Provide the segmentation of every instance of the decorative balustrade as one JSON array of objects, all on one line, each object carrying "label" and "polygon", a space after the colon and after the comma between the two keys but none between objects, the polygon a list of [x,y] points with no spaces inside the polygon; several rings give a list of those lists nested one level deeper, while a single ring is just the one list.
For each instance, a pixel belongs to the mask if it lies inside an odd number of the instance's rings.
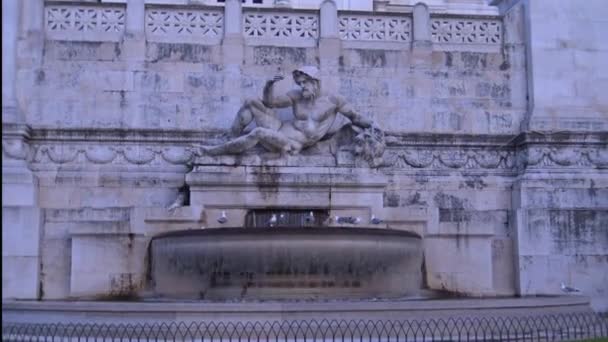
[{"label": "decorative balustrade", "polygon": [[297,45],[316,44],[319,34],[319,16],[315,13],[295,13],[268,11],[267,12],[246,12],[243,16],[243,33],[246,40],[263,44],[266,43],[283,43],[290,46]]},{"label": "decorative balustrade", "polygon": [[339,16],[339,35],[342,40],[372,41],[393,42],[410,42],[412,37],[412,22],[410,17],[378,15],[370,15],[347,14]]},{"label": "decorative balustrade", "polygon": [[46,35],[48,39],[57,40],[103,41],[119,41],[124,35],[126,14],[124,6],[91,6],[76,4],[68,4],[56,5],[54,4],[45,6],[45,21]]},{"label": "decorative balustrade", "polygon": [[485,19],[463,18],[432,18],[430,23],[431,27],[431,36],[434,44],[466,44],[489,45],[501,45],[503,33],[502,22],[498,19]]},{"label": "decorative balustrade", "polygon": [[[242,6],[249,8],[272,8],[276,5],[288,5],[288,2],[284,3],[288,0],[241,0]],[[202,0],[204,1],[198,0],[203,4],[209,6],[224,6],[226,0]]]},{"label": "decorative balustrade", "polygon": [[[254,9],[245,7],[243,12],[232,12],[227,16],[223,6],[209,7],[150,5],[145,8],[144,20],[146,39],[152,42],[173,42],[218,45],[222,42],[226,22],[239,23],[244,40],[250,45],[315,46],[320,38],[320,11],[313,11],[260,8]],[[413,39],[429,39],[414,37],[413,27],[415,22],[424,27],[428,24],[431,39],[436,49],[456,49],[460,50],[497,49],[503,44],[503,25],[500,18],[443,17],[433,16],[420,17],[421,22],[409,14],[368,14],[347,12],[330,15],[329,25],[335,25],[335,31],[343,42],[362,44],[389,43],[392,48],[408,48]],[[60,3],[47,2],[45,9],[46,38],[52,40],[93,41],[119,41],[124,37],[128,7],[122,4]]]},{"label": "decorative balustrade", "polygon": [[147,8],[145,16],[146,36],[148,41],[185,42],[189,42],[207,44],[219,44],[223,36],[224,19],[224,15],[222,11],[218,9],[190,9],[186,10],[159,8]]}]

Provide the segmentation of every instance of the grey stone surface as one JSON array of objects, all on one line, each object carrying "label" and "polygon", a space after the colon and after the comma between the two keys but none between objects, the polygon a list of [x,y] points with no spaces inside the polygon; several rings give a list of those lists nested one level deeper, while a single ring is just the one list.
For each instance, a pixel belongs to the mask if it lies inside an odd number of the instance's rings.
[{"label": "grey stone surface", "polygon": [[150,302],[146,303],[62,301],[30,302],[3,301],[3,309],[5,322],[48,323],[52,322],[71,323],[78,322],[113,323],[144,322],[148,323],[172,321],[230,321],[235,322],[257,320],[260,316],[267,320],[315,320],[320,321],[324,319],[353,320],[408,320],[461,318],[464,312],[469,317],[526,317],[551,314],[568,314],[589,312],[589,298],[582,296],[558,296],[549,298],[454,299],[425,301],[400,301],[300,302],[295,310],[293,302],[235,303],[219,303],[215,302],[193,303]]}]

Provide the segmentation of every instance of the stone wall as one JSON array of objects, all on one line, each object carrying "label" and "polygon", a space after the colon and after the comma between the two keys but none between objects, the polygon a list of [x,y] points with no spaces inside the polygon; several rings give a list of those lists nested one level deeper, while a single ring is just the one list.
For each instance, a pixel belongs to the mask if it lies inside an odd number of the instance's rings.
[{"label": "stone wall", "polygon": [[608,108],[608,101],[600,89],[605,89],[608,72],[608,44],[602,37],[608,26],[605,19],[608,11],[604,2],[597,0],[588,1],[582,7],[579,2],[570,0],[548,1],[526,1],[527,9],[529,13],[529,37],[530,41],[529,58],[534,62],[529,75],[529,81],[532,92],[531,104],[532,108],[529,126],[531,130],[548,130],[607,131],[606,120]]},{"label": "stone wall", "polygon": [[[145,14],[145,38],[134,52],[129,41],[124,41],[125,8],[120,6],[92,7],[49,3],[46,7],[46,36],[41,65],[20,70],[17,79],[18,98],[28,121],[46,127],[148,128],[209,130],[226,128],[245,97],[260,97],[265,79],[277,73],[288,75],[296,66],[320,64],[326,79],[325,87],[335,89],[351,101],[360,112],[373,117],[394,131],[475,133],[479,134],[516,133],[525,111],[525,89],[511,80],[523,80],[525,66],[512,62],[523,57],[523,50],[512,56],[502,50],[503,27],[500,19],[476,19],[433,16],[428,28],[433,44],[427,49],[410,49],[413,38],[412,14],[340,14],[336,24],[341,41],[328,36],[319,49],[316,42],[320,34],[319,12],[280,12],[274,11],[243,13],[243,44],[221,43],[224,16],[221,9],[190,9],[186,14],[170,7],[147,7]],[[76,31],[76,13],[81,10],[100,16],[109,11],[116,21],[109,35],[110,24],[83,31]],[[198,28],[186,30],[188,15],[199,17]],[[282,21],[291,21],[278,38],[273,35]],[[291,78],[279,84],[283,91],[294,87]],[[241,53],[242,59],[233,61],[228,56]],[[174,21],[185,27],[165,28]],[[295,25],[311,28],[302,34]]]},{"label": "stone wall", "polygon": [[[14,96],[6,90],[11,80],[3,73],[3,265],[3,297],[51,299],[140,295],[145,289],[147,244],[152,236],[168,229],[211,227],[220,207],[204,207],[198,202],[169,214],[165,207],[172,202],[196,158],[192,143],[218,144],[244,99],[259,96],[265,80],[278,73],[289,76],[293,69],[306,63],[321,67],[323,86],[346,97],[359,112],[376,120],[388,133],[383,165],[373,170],[387,179],[382,197],[343,206],[341,210],[381,216],[389,228],[415,231],[424,237],[426,282],[430,288],[478,296],[557,294],[561,282],[581,288],[598,309],[606,310],[608,203],[606,109],[596,95],[578,96],[576,108],[589,114],[577,121],[578,128],[592,127],[595,132],[523,132],[542,129],[538,108],[570,108],[543,95],[554,90],[542,70],[559,69],[562,59],[538,57],[537,30],[551,23],[534,19],[538,10],[525,1],[501,2],[501,16],[446,15],[420,4],[401,13],[338,12],[332,2],[324,2],[320,11],[266,9],[255,11],[240,8],[239,1],[230,1],[223,7],[144,5],[142,0],[128,0],[126,5],[29,1],[13,10],[36,15],[22,18],[15,36],[16,68]],[[291,163],[295,166],[368,169],[353,159],[329,156],[313,149]],[[574,48],[574,56],[593,59],[601,83],[602,54]],[[277,85],[284,92],[294,86],[289,77]],[[245,207],[232,208],[234,216],[242,215]],[[578,85],[585,76],[575,69]],[[27,270],[24,278],[14,270]],[[210,162],[227,165],[225,159]]]}]

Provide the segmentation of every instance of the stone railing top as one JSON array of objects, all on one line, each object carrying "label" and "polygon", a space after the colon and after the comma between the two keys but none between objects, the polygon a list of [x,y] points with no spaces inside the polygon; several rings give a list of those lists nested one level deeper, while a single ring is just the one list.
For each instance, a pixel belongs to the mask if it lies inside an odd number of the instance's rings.
[{"label": "stone railing top", "polygon": [[[210,6],[207,2],[194,5],[174,1],[167,5],[168,0],[146,1],[144,25],[147,40],[153,42],[188,43],[211,45],[220,45],[224,36],[225,23],[240,19],[243,38],[250,45],[269,45],[311,47],[316,46],[320,33],[321,18],[319,10],[310,10],[264,6],[260,8],[243,7],[242,12],[226,18],[224,8],[220,6]],[[45,29],[47,39],[54,40],[87,41],[120,41],[125,33],[128,7],[122,3],[103,3],[47,1],[45,9]],[[377,46],[400,49],[408,47],[413,38],[414,19],[411,12],[392,13],[386,12],[338,11],[331,14],[334,18],[324,23],[329,26],[333,20],[340,39],[353,47],[352,43],[361,48]],[[503,26],[501,17],[440,15],[432,13],[428,24],[432,41],[438,49],[477,50],[481,48],[494,50],[503,44]]]}]

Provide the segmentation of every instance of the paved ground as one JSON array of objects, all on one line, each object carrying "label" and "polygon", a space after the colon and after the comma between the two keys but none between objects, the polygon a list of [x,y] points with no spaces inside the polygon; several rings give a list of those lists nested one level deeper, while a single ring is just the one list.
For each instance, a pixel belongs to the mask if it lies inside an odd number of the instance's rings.
[{"label": "paved ground", "polygon": [[588,298],[583,296],[560,296],[554,297],[468,299],[405,300],[397,301],[335,301],[313,302],[300,301],[266,302],[243,302],[223,303],[199,301],[129,302],[63,301],[2,301],[3,322],[52,323],[153,323],[183,321],[247,322],[252,321],[335,320],[387,320],[440,319],[470,317],[528,317],[591,312]]}]

